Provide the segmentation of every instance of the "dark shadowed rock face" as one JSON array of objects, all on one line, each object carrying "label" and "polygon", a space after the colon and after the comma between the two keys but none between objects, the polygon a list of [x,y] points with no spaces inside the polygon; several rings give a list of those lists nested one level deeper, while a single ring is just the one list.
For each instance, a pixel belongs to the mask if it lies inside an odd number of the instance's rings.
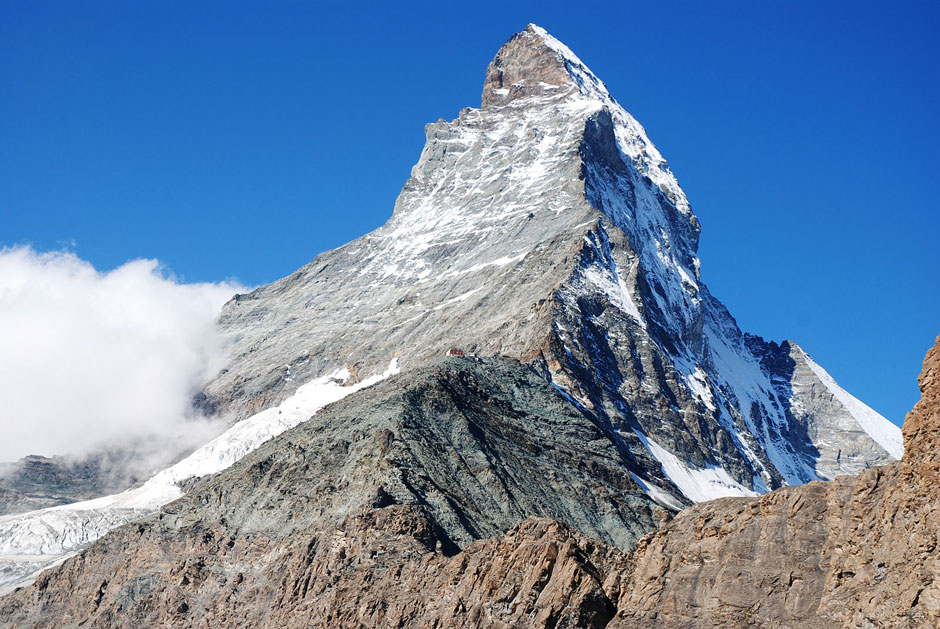
[{"label": "dark shadowed rock face", "polygon": [[427,367],[391,378],[334,404],[301,425],[259,448],[256,452],[164,510],[188,521],[195,513],[204,524],[220,522],[237,531],[286,537],[315,524],[336,523],[364,508],[397,504],[419,504],[428,508],[445,541],[444,551],[453,551],[476,539],[500,534],[529,515],[552,516],[592,536],[628,550],[668,513],[647,497],[629,474],[636,463],[624,458],[611,437],[598,428],[595,419],[575,408],[530,367],[501,359],[454,359],[439,359]]},{"label": "dark shadowed rock face", "polygon": [[14,463],[0,464],[0,515],[19,513],[72,502],[122,490],[138,479],[134,478],[115,477],[112,469],[102,470],[100,461],[94,459],[74,462],[57,457],[28,456]]}]

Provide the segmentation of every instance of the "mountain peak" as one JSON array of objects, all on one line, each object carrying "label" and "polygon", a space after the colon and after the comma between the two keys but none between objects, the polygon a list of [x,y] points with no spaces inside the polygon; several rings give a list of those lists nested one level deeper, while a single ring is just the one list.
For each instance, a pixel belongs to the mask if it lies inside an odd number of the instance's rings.
[{"label": "mountain peak", "polygon": [[[213,511],[205,522],[243,523],[214,539],[295,525],[302,510],[307,526],[333,526],[353,508],[419,507],[454,545],[505,530],[510,518],[549,514],[609,540],[632,540],[652,530],[654,513],[721,496],[750,496],[776,487],[853,473],[894,459],[897,431],[840,387],[795,344],[772,344],[742,333],[732,315],[704,286],[696,253],[699,225],[678,183],[645,131],[573,52],[538,26],[531,25],[504,44],[488,68],[482,109],[465,108],[455,121],[428,124],[426,145],[385,226],[337,249],[323,253],[291,275],[227,303],[217,322],[230,343],[228,363],[201,395],[221,420],[243,419],[181,461],[126,493],[0,519],[0,588],[84,546],[107,530],[158,509],[194,486],[191,479],[222,473],[232,492],[211,481],[213,504],[233,511]],[[940,354],[934,353],[934,371],[922,378],[927,406],[906,432],[911,451],[936,451]],[[320,462],[336,472],[316,486],[301,481],[295,494],[284,483],[261,484],[258,479],[310,472],[319,452],[341,453]],[[108,594],[92,574],[85,599],[125,601],[125,586],[138,576],[113,579]],[[166,509],[189,530],[208,504],[199,494]],[[332,490],[362,460],[376,463],[357,489]],[[524,471],[545,484],[509,483]],[[299,578],[318,567],[308,562],[288,571]],[[88,569],[82,559],[63,568],[68,576]],[[331,403],[336,404],[304,428],[297,427]],[[407,373],[387,384],[366,389],[401,370]],[[447,377],[417,377],[428,366]],[[254,459],[222,471],[256,448]],[[161,581],[154,592],[178,593]],[[282,504],[280,519],[266,509]]]},{"label": "mountain peak", "polygon": [[554,96],[575,91],[583,94],[610,98],[606,87],[568,47],[541,27],[530,23],[524,30],[512,36],[500,49],[487,68],[482,99],[483,108],[505,105],[517,99],[535,96]]}]

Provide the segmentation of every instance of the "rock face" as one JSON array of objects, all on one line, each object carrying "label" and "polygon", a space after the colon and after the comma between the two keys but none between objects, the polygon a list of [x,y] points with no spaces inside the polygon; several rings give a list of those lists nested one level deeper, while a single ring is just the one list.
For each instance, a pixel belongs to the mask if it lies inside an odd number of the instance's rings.
[{"label": "rock face", "polygon": [[439,527],[445,550],[453,552],[474,540],[500,534],[529,515],[551,516],[606,542],[626,549],[668,515],[632,478],[629,470],[638,464],[625,459],[611,436],[604,433],[590,416],[581,413],[531,368],[506,360],[439,359],[427,367],[396,376],[334,404],[292,430],[265,445],[170,509],[186,514],[186,504],[198,504],[199,518],[206,523],[223,522],[239,531],[289,536],[312,525],[336,523],[364,508],[397,504],[423,504]]},{"label": "rock face", "polygon": [[[615,614],[619,571],[626,563],[623,553],[571,531],[555,520],[535,519],[521,523],[502,538],[475,542],[454,558],[432,551],[439,541],[419,508],[387,507],[350,518],[338,528],[307,533],[302,539],[276,542],[263,537],[242,540],[215,529],[201,531],[200,535],[168,542],[148,527],[132,537],[140,562],[150,573],[143,574],[126,564],[113,563],[100,553],[120,554],[122,543],[110,535],[85,555],[85,562],[72,561],[51,579],[42,576],[30,602],[45,612],[26,619],[16,607],[22,592],[6,602],[0,626],[25,626],[54,617],[56,626],[267,627],[604,627]],[[106,569],[89,579],[88,571]]]},{"label": "rock face", "polygon": [[657,623],[672,626],[737,626],[748,623],[760,626],[843,627],[923,627],[940,625],[940,560],[936,549],[940,538],[940,465],[940,337],[926,357],[920,383],[923,398],[908,415],[904,425],[905,453],[901,462],[864,471],[860,476],[778,490],[755,500],[723,499],[690,508],[640,544],[633,559],[635,565],[613,626],[644,627]]}]

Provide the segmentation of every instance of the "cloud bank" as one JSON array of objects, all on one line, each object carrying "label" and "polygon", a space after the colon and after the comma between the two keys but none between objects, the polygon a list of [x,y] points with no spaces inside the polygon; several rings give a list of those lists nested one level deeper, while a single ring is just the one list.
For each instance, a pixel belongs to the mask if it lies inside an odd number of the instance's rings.
[{"label": "cloud bank", "polygon": [[223,303],[245,288],[231,282],[184,284],[167,275],[156,260],[135,260],[108,272],[98,272],[92,265],[69,252],[38,253],[30,247],[0,248],[0,461],[11,461],[27,455],[80,455],[104,446],[140,441],[194,446],[217,429],[191,409],[192,396],[221,367],[227,345],[213,323]]}]

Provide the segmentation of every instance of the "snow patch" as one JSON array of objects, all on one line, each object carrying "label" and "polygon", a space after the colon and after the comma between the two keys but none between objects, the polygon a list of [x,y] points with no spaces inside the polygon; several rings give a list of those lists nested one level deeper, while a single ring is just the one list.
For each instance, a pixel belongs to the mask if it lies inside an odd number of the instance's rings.
[{"label": "snow patch", "polygon": [[675,500],[672,496],[657,486],[649,482],[642,479],[631,471],[630,475],[633,479],[649,497],[664,506],[670,507],[679,510],[683,509],[684,505]]},{"label": "snow patch", "polygon": [[634,429],[634,432],[648,450],[662,465],[663,473],[682,491],[685,496],[694,502],[701,502],[723,497],[753,497],[759,495],[736,481],[721,467],[707,467],[703,469],[690,468],[677,457],[651,439],[640,430]]},{"label": "snow patch", "polygon": [[440,310],[447,306],[464,301],[476,293],[483,289],[483,287],[478,287],[451,299],[444,302],[433,308],[433,310]]},{"label": "snow patch", "polygon": [[585,244],[594,249],[597,255],[595,263],[582,270],[582,276],[587,282],[606,294],[608,301],[620,310],[635,319],[642,328],[646,329],[646,322],[634,301],[630,290],[624,281],[620,271],[614,259],[606,234],[602,232],[599,237],[600,243],[596,242],[594,234],[584,237]]},{"label": "snow patch", "polygon": [[712,411],[716,409],[713,396],[708,384],[707,374],[700,366],[696,366],[695,370],[690,374],[686,376],[686,382],[694,395],[700,399],[707,408]]},{"label": "snow patch", "polygon": [[443,277],[447,278],[459,276],[478,272],[491,266],[502,267],[518,262],[525,258],[528,252],[523,253],[515,256],[504,256],[491,261],[477,264],[465,269],[448,272]]}]

